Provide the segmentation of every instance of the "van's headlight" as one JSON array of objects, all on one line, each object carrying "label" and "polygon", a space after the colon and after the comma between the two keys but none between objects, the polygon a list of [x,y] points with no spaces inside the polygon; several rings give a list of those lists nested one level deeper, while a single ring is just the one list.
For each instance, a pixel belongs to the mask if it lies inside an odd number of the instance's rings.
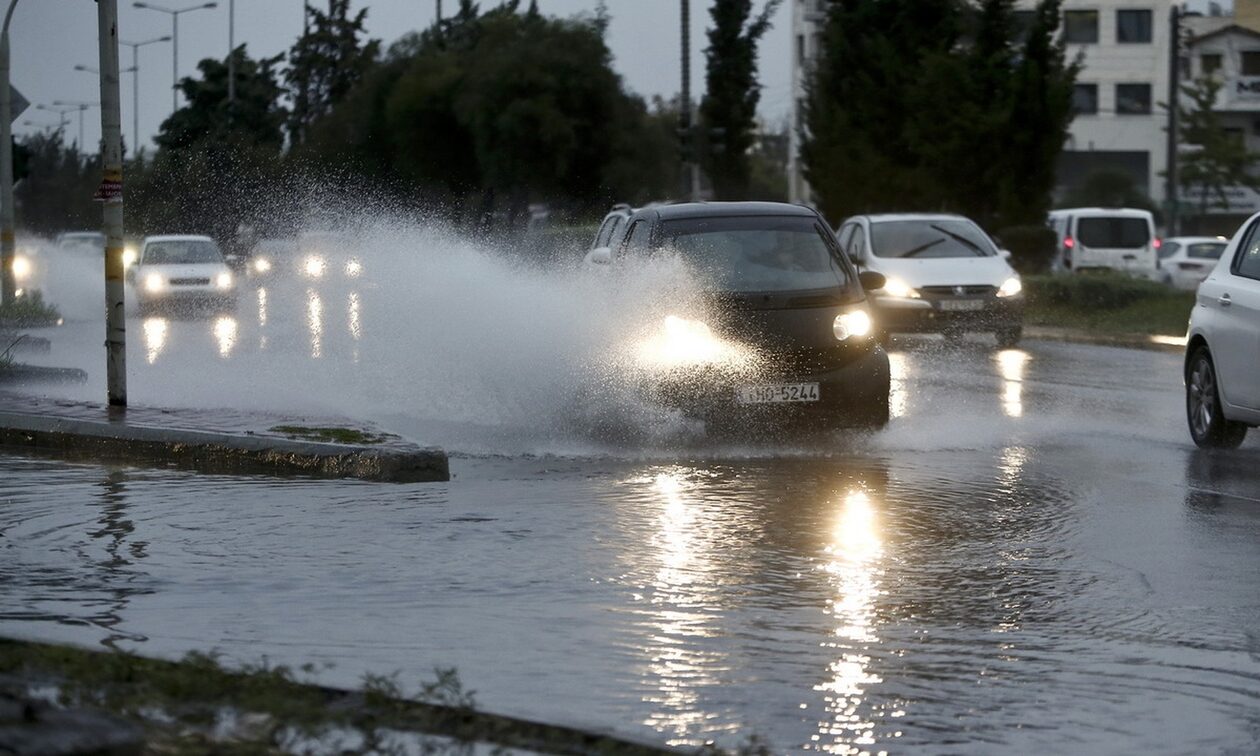
[{"label": "van's headlight", "polygon": [[225,271],[218,274],[216,281],[217,288],[222,289],[229,289],[232,285],[232,277],[230,273]]},{"label": "van's headlight", "polygon": [[997,296],[1004,298],[1016,296],[1022,292],[1022,284],[1019,277],[1010,277],[1002,283],[997,292]]},{"label": "van's headlight", "polygon": [[863,338],[871,333],[873,325],[871,317],[865,309],[856,309],[842,313],[836,317],[833,323],[833,332],[837,340],[846,341],[852,338]]},{"label": "van's headlight", "polygon": [[160,274],[156,273],[150,273],[145,278],[145,289],[150,292],[159,292],[163,290],[165,286],[165,282]]},{"label": "van's headlight", "polygon": [[17,281],[22,281],[31,275],[33,267],[30,259],[23,255],[18,255],[13,258],[12,267],[12,271],[14,276]]},{"label": "van's headlight", "polygon": [[915,299],[920,298],[919,292],[901,280],[893,277],[888,277],[882,290],[887,296],[902,298],[911,298]]}]

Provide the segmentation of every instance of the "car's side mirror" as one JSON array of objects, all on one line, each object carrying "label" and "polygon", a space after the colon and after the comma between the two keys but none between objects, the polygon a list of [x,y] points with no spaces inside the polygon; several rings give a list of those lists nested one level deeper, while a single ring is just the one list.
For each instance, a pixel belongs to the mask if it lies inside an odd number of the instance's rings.
[{"label": "car's side mirror", "polygon": [[589,265],[609,265],[612,261],[612,249],[606,246],[593,249],[586,255],[584,262]]},{"label": "car's side mirror", "polygon": [[1008,249],[999,249],[999,255],[1005,260],[1010,260],[1012,257],[1012,252]]},{"label": "car's side mirror", "polygon": [[886,284],[886,278],[883,274],[873,271],[863,271],[859,273],[859,281],[864,291],[872,291],[882,289]]}]

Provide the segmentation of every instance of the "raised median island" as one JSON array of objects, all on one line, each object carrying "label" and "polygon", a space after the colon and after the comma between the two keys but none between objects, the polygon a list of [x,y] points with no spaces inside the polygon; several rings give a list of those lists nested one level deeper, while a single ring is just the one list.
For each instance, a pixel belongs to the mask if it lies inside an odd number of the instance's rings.
[{"label": "raised median island", "polygon": [[0,392],[0,447],[23,448],[88,459],[110,459],[142,465],[172,465],[209,473],[302,475],[323,478],[352,478],[388,482],[426,482],[450,480],[447,454],[440,449],[423,447],[364,424],[336,420],[300,418],[225,410],[164,409],[134,406],[122,412],[102,404],[50,399]]}]

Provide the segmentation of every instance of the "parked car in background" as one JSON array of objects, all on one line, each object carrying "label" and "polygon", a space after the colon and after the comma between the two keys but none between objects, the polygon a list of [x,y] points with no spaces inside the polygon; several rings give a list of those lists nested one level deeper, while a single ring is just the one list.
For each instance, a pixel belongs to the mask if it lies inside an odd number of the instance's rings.
[{"label": "parked car in background", "polygon": [[128,276],[134,287],[137,301],[143,311],[151,310],[155,305],[166,303],[209,303],[235,306],[236,296],[235,278],[228,266],[218,245],[208,236],[186,235],[147,236],[143,241],[136,264],[129,269]]},{"label": "parked car in background", "polygon": [[80,231],[78,232],[64,232],[57,235],[54,240],[55,245],[62,249],[67,251],[84,253],[89,252],[94,252],[98,254],[104,254],[106,239],[104,233],[92,231]]},{"label": "parked car in background", "polygon": [[1248,428],[1260,425],[1260,217],[1260,212],[1250,218],[1233,237],[1204,281],[1199,285],[1190,319],[1184,368],[1187,419],[1192,440],[1200,447],[1236,447],[1242,443]]},{"label": "parked car in background", "polygon": [[634,211],[612,239],[611,257],[595,264],[616,266],[662,254],[674,256],[691,271],[711,306],[701,314],[683,311],[667,314],[659,324],[644,324],[647,336],[635,352],[638,371],[645,375],[645,390],[661,402],[706,423],[706,428],[729,428],[742,433],[759,429],[774,431],[792,425],[881,427],[889,421],[889,359],[873,336],[873,324],[865,290],[883,285],[882,275],[859,273],[842,253],[825,221],[813,209],[789,204],[761,202],[667,204]]},{"label": "parked car in background", "polygon": [[1163,240],[1159,253],[1162,281],[1178,289],[1193,290],[1204,280],[1215,266],[1229,241],[1223,237],[1190,236],[1192,237],[1171,237]]},{"label": "parked car in background", "polygon": [[1084,272],[1095,270],[1114,270],[1153,280],[1161,280],[1158,252],[1161,243],[1156,235],[1153,215],[1147,210],[1124,208],[1094,208],[1063,209],[1052,211],[1049,216],[1049,226],[1056,231],[1058,246],[1052,268],[1059,271]]},{"label": "parked car in background", "polygon": [[855,216],[844,221],[836,232],[840,245],[860,270],[878,272],[886,278],[884,287],[872,292],[877,325],[886,332],[938,332],[950,339],[959,339],[968,331],[992,331],[1001,347],[1015,346],[1022,336],[1023,303],[1022,282],[1008,262],[1008,257],[979,226],[965,216],[938,214],[888,214]]}]

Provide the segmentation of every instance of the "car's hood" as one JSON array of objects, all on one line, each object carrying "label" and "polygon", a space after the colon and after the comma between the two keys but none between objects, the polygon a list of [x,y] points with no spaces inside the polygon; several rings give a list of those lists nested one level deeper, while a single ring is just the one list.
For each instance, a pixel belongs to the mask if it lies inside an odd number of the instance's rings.
[{"label": "car's hood", "polygon": [[168,278],[215,278],[219,273],[229,272],[229,268],[223,263],[206,263],[202,264],[177,264],[143,265],[137,269],[139,275],[146,275],[153,272]]},{"label": "car's hood", "polygon": [[983,257],[927,258],[919,259],[887,258],[871,257],[865,267],[899,280],[912,287],[954,285],[986,285],[999,286],[1016,273],[1004,258],[996,256]]}]

